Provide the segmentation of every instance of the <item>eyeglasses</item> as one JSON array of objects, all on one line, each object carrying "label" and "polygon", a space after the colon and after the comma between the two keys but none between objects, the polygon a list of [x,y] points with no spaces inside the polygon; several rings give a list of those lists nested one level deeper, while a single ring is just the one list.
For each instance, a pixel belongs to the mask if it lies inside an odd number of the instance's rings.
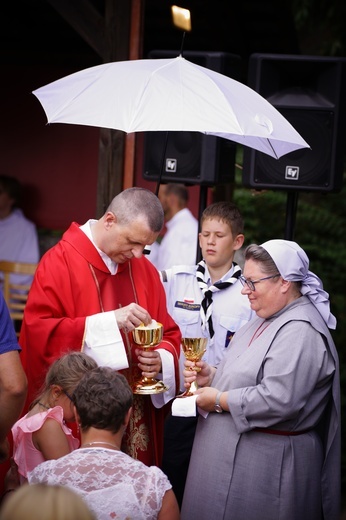
[{"label": "eyeglasses", "polygon": [[247,286],[251,291],[255,291],[255,284],[260,282],[263,281],[277,277],[282,275],[278,274],[270,276],[255,280],[251,280],[247,279],[243,276],[241,276],[240,275],[239,280],[243,286],[247,285]]}]

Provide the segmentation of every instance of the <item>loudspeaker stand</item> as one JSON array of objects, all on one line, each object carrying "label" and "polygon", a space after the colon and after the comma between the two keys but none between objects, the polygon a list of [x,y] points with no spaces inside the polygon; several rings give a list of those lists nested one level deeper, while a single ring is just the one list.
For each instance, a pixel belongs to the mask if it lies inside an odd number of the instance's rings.
[{"label": "loudspeaker stand", "polygon": [[294,240],[294,233],[296,217],[297,208],[298,200],[298,192],[294,191],[295,192],[287,192],[286,216],[285,235],[284,234],[285,240]]},{"label": "loudspeaker stand", "polygon": [[157,183],[155,194],[157,196],[159,195],[159,191],[164,171],[165,159],[167,148],[168,143],[168,139],[169,135],[168,132],[169,131],[165,132],[165,136],[163,149],[161,163],[160,171],[159,176]]}]

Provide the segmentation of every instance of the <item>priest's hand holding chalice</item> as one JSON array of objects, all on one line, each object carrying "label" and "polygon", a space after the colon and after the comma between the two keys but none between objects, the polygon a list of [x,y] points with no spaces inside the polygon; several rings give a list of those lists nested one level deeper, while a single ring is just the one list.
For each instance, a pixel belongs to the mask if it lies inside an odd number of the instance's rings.
[{"label": "priest's hand holding chalice", "polygon": [[[141,324],[132,331],[133,340],[139,348],[145,351],[153,350],[161,341],[163,337],[163,325],[153,320],[147,325]],[[156,379],[150,375],[144,376],[133,384],[133,393],[143,395],[158,394],[167,391],[168,387],[163,382]]]},{"label": "priest's hand holding chalice", "polygon": [[[187,360],[195,363],[201,360],[206,350],[207,341],[207,337],[184,337],[181,341],[182,348],[184,355]],[[178,397],[185,397],[190,396],[194,394],[198,388],[197,382],[193,381],[190,386],[190,389],[186,391]],[[200,367],[194,366],[189,369],[198,372],[202,369],[198,368]]]}]

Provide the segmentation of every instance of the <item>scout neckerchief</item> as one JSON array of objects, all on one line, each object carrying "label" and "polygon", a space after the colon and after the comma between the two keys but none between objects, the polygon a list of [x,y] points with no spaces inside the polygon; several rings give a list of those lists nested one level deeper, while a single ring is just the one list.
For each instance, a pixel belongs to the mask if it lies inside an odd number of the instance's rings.
[{"label": "scout neckerchief", "polygon": [[204,297],[201,303],[200,312],[202,323],[202,329],[205,330],[208,324],[210,338],[213,338],[214,334],[214,330],[212,320],[212,294],[219,291],[227,288],[238,280],[241,274],[241,268],[234,262],[232,263],[233,267],[233,275],[224,282],[216,282],[215,284],[208,287],[207,281],[205,279],[206,265],[203,259],[198,265],[196,273],[198,284],[204,296]]}]

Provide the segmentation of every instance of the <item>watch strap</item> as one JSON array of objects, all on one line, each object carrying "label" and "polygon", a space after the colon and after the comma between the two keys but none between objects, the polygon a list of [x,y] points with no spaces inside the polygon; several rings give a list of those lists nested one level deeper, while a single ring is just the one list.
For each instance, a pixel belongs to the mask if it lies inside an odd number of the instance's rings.
[{"label": "watch strap", "polygon": [[214,408],[216,412],[221,413],[223,412],[223,410],[220,403],[220,400],[222,392],[220,391],[219,391],[216,396],[216,398]]}]

